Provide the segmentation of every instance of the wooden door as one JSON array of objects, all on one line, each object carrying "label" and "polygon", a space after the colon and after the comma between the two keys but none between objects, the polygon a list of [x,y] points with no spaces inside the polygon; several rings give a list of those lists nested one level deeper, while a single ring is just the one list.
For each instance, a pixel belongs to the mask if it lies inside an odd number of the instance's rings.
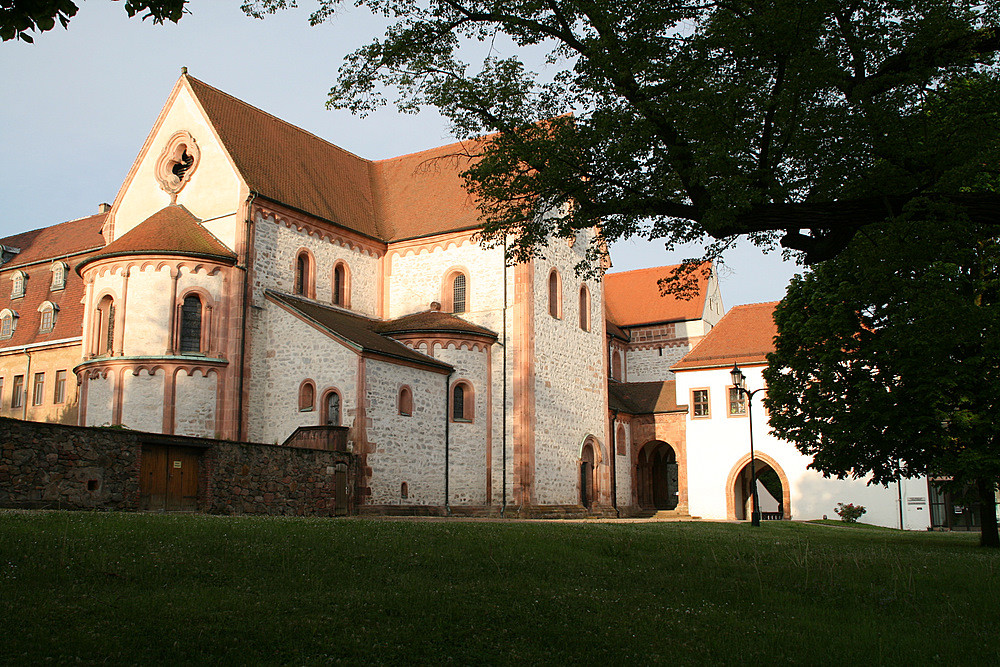
[{"label": "wooden door", "polygon": [[140,509],[157,511],[193,511],[197,509],[198,472],[200,450],[196,449],[158,445],[144,445],[142,451],[140,490]]},{"label": "wooden door", "polygon": [[144,446],[142,448],[140,476],[140,502],[139,509],[144,510],[161,510],[165,508],[167,488],[167,447],[161,446]]}]

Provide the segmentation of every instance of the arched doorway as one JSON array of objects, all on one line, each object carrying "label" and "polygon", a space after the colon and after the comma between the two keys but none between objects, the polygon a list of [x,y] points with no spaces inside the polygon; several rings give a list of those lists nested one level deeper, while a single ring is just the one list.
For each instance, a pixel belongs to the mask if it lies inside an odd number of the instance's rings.
[{"label": "arched doorway", "polygon": [[592,443],[588,440],[583,446],[581,454],[580,471],[580,501],[583,506],[588,509],[592,507],[596,493],[596,479],[595,472],[596,454]]},{"label": "arched doorway", "polygon": [[[779,466],[769,457],[759,455],[755,457],[758,497],[762,520],[781,520],[790,516],[789,501],[789,490],[787,478]],[[730,517],[738,520],[750,520],[752,511],[752,476],[749,455],[734,468],[730,475],[729,492]]]},{"label": "arched doorway", "polygon": [[674,449],[667,443],[660,441],[652,441],[643,446],[639,453],[637,461],[637,494],[640,507],[650,509],[675,510],[678,504],[678,466]]}]

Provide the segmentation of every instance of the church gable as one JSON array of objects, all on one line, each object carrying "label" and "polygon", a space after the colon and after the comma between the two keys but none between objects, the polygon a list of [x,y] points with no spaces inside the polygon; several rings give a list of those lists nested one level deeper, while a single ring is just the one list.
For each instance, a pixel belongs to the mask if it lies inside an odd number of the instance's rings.
[{"label": "church gable", "polygon": [[105,238],[109,243],[123,235],[158,211],[173,204],[182,205],[200,220],[206,220],[205,227],[231,250],[236,250],[241,219],[239,212],[249,191],[210,119],[192,90],[187,76],[183,75],[175,86],[120,190],[113,205],[104,229]]}]

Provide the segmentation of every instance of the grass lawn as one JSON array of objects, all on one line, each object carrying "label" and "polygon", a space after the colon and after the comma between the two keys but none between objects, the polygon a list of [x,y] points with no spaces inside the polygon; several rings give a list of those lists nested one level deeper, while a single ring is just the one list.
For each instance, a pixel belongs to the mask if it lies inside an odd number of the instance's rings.
[{"label": "grass lawn", "polygon": [[40,513],[0,512],[0,664],[56,663],[318,663],[322,662],[583,663],[905,663],[1000,664],[1000,554],[978,548],[978,535],[841,529],[831,526],[769,521],[756,530],[748,525],[704,523],[585,524],[269,518],[49,512]]}]

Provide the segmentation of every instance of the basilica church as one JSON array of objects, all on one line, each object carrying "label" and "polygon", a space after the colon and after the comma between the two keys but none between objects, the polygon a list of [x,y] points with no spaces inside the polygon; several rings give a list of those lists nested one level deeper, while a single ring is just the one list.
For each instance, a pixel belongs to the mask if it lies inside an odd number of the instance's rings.
[{"label": "basilica church", "polygon": [[[537,516],[588,515],[747,519],[751,466],[756,466],[763,516],[775,520],[831,516],[838,501],[866,504],[871,522],[917,529],[931,525],[927,480],[902,480],[897,488],[868,487],[863,480],[824,480],[793,447],[770,436],[761,404],[748,404],[728,378],[734,363],[758,386],[775,333],[771,302],[725,309],[713,266],[701,267],[694,299],[663,296],[658,285],[670,266],[616,273],[608,256],[598,278],[582,278],[574,269],[585,257],[596,230],[549,242],[542,258],[508,266],[502,249],[478,244],[479,213],[461,178],[476,147],[460,143],[384,160],[365,160],[184,73],[178,79],[112,203],[102,204],[94,215],[0,239],[0,416],[291,447],[324,445],[352,453],[359,465],[354,494],[360,511],[390,513],[436,511]],[[754,410],[755,456],[749,458],[749,410]]]}]

